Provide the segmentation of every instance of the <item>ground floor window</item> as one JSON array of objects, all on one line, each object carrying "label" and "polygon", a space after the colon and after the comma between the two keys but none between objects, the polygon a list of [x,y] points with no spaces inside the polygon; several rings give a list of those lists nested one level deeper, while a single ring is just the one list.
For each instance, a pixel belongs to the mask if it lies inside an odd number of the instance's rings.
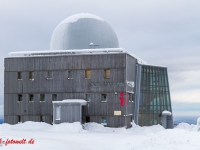
[{"label": "ground floor window", "polygon": [[103,125],[107,125],[107,121],[106,117],[102,117],[102,123]]}]

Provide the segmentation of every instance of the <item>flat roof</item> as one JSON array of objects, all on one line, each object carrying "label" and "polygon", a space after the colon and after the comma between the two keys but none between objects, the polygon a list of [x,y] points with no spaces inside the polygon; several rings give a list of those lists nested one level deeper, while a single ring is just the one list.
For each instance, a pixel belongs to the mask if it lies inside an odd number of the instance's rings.
[{"label": "flat roof", "polygon": [[74,55],[86,55],[103,54],[114,54],[125,53],[130,55],[136,59],[139,64],[147,64],[147,62],[138,57],[137,56],[122,48],[105,48],[101,49],[89,49],[71,50],[53,50],[35,51],[27,51],[11,52],[8,54],[10,58],[11,57],[36,57],[53,56],[57,56]]},{"label": "flat roof", "polygon": [[87,103],[87,101],[82,99],[64,99],[66,100],[58,101],[54,101],[51,103],[80,103],[82,105],[86,105]]}]

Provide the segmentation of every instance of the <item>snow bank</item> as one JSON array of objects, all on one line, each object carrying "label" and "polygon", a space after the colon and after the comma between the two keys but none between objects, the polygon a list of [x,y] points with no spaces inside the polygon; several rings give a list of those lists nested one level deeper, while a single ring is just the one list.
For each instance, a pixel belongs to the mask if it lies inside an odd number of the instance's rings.
[{"label": "snow bank", "polygon": [[200,131],[200,116],[197,120],[197,125],[191,124],[191,125],[187,123],[181,123],[176,126],[175,129],[182,129],[190,131]]},{"label": "snow bank", "polygon": [[145,135],[148,134],[155,133],[165,130],[165,128],[160,125],[147,126],[141,127],[137,125],[133,122],[132,123],[132,127],[128,130],[136,134],[141,134]]},{"label": "snow bank", "polygon": [[14,125],[10,125],[5,123],[1,125],[0,126],[0,130],[4,130],[21,131],[36,131],[47,132],[45,131],[52,132],[79,132],[84,131],[80,122],[68,123],[64,123],[51,125],[43,122],[33,122],[29,121],[27,122],[21,123]]}]

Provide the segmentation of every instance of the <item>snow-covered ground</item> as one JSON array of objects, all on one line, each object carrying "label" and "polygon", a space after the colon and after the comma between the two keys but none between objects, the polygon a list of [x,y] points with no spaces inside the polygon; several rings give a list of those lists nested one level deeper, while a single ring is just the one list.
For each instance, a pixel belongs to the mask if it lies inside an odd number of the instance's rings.
[{"label": "snow-covered ground", "polygon": [[[129,129],[121,128],[111,128],[105,127],[101,124],[93,123],[84,124],[83,128],[79,122],[73,123],[65,123],[57,125],[50,125],[45,123],[33,122],[26,122],[21,124],[13,125],[4,124],[0,125],[0,142],[5,141],[9,145],[1,144],[0,149],[29,149],[40,149],[57,150],[55,149],[63,150],[61,149],[70,150],[111,150],[200,150],[200,118],[198,125],[191,125],[184,123],[179,124],[176,128],[172,129],[164,129],[162,126],[158,125],[147,127],[140,127],[136,125]],[[9,139],[11,143],[11,140],[14,139],[28,144],[9,144]]]}]

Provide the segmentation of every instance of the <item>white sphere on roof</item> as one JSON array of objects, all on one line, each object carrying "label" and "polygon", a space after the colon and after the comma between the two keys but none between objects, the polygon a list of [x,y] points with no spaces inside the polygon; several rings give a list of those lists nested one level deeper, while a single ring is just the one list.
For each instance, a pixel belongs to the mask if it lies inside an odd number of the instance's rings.
[{"label": "white sphere on roof", "polygon": [[86,13],[83,13],[79,14],[73,15],[63,20],[55,29],[51,38],[50,47],[51,50],[62,50],[83,49],[108,48],[118,48],[119,46],[118,39],[116,35],[116,34],[112,28],[106,21],[99,17],[91,14]]}]

